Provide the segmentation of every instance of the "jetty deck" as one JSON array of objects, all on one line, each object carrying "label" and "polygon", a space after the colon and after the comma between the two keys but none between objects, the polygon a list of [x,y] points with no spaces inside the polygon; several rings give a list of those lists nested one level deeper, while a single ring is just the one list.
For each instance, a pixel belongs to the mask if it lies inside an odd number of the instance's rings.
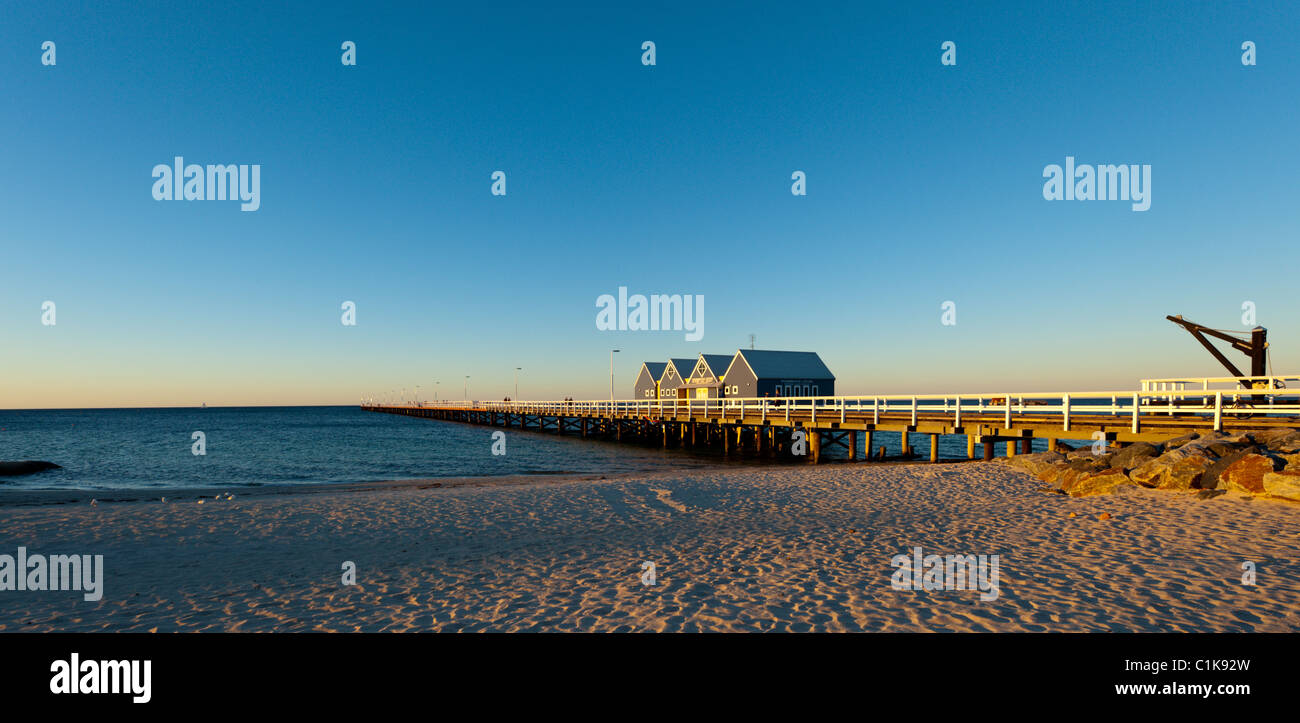
[{"label": "jetty deck", "polygon": [[[447,401],[362,404],[367,411],[491,426],[541,431],[673,447],[712,448],[728,455],[774,458],[791,455],[798,441],[806,441],[806,457],[816,464],[825,450],[842,447],[850,460],[883,456],[883,448],[872,456],[873,432],[900,433],[902,450],[909,451],[910,435],[928,435],[930,461],[938,461],[939,437],[953,435],[965,436],[967,458],[993,458],[996,444],[1005,444],[1008,457],[1029,452],[1035,439],[1045,439],[1050,450],[1061,440],[1103,441],[1118,446],[1138,441],[1157,442],[1195,432],[1236,432],[1283,427],[1300,428],[1300,376],[1260,377],[1177,378],[1142,380],[1140,390],[1045,393],[1001,393],[687,399],[552,401]],[[864,455],[858,456],[859,436],[865,436]]]}]

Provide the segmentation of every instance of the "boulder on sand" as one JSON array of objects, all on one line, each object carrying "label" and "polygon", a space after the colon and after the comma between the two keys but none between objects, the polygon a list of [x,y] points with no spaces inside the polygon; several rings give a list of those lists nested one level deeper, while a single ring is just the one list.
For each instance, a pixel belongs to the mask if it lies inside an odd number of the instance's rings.
[{"label": "boulder on sand", "polygon": [[1080,497],[1112,493],[1122,486],[1136,486],[1121,470],[1107,467],[1090,473],[1080,473],[1072,477],[1062,488],[1067,494],[1073,497]]},{"label": "boulder on sand", "polygon": [[1226,483],[1222,479],[1222,472],[1229,466],[1248,454],[1258,453],[1255,448],[1247,448],[1234,451],[1215,460],[1213,464],[1206,469],[1199,486],[1204,489],[1221,489],[1226,491]]},{"label": "boulder on sand", "polygon": [[1091,475],[1110,468],[1100,458],[1086,457],[1069,461],[1064,464],[1055,465],[1051,468],[1040,473],[1038,477],[1042,481],[1056,484],[1064,490],[1071,485],[1079,478]]},{"label": "boulder on sand", "polygon": [[1149,460],[1138,467],[1128,472],[1131,479],[1142,486],[1166,489],[1188,489],[1200,487],[1201,480],[1214,461],[1207,456],[1188,450],[1189,444]]},{"label": "boulder on sand", "polygon": [[1111,456],[1109,463],[1111,468],[1128,470],[1140,466],[1149,459],[1160,456],[1161,452],[1159,448],[1149,443],[1143,442],[1138,442],[1128,446]]},{"label": "boulder on sand", "polygon": [[25,461],[0,461],[0,476],[16,476],[32,474],[52,469],[58,469],[62,466],[47,461],[27,460]]},{"label": "boulder on sand", "polygon": [[1230,490],[1252,494],[1261,494],[1265,493],[1263,482],[1264,475],[1277,470],[1281,462],[1279,458],[1249,452],[1225,468],[1220,475],[1220,479]]},{"label": "boulder on sand", "polygon": [[1284,471],[1268,472],[1263,475],[1262,485],[1266,493],[1279,497],[1300,501],[1300,470],[1282,470]]},{"label": "boulder on sand", "polygon": [[1025,455],[1019,455],[1005,459],[1008,465],[1026,470],[1037,478],[1045,470],[1065,461],[1065,455],[1054,451],[1047,451]]}]

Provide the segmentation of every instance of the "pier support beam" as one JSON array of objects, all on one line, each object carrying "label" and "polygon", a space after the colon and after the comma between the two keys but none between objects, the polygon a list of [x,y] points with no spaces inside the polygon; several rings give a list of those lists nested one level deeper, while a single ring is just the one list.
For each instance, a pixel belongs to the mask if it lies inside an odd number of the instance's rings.
[{"label": "pier support beam", "polygon": [[821,448],[822,446],[821,432],[816,429],[807,429],[807,434],[808,452],[813,464],[820,463]]},{"label": "pier support beam", "polygon": [[975,452],[976,436],[968,433],[966,441],[966,451],[967,459],[971,460],[975,459]]},{"label": "pier support beam", "polygon": [[1028,437],[1020,439],[1021,446],[1020,450],[1021,454],[1028,454],[1032,453],[1032,438]]},{"label": "pier support beam", "polygon": [[995,448],[996,438],[986,436],[981,438],[982,446],[982,457],[984,461],[993,461],[995,454]]},{"label": "pier support beam", "polygon": [[929,461],[932,463],[938,463],[938,450],[939,434],[930,434],[929,437],[930,442],[929,457]]},{"label": "pier support beam", "polygon": [[850,431],[848,434],[848,461],[855,461],[857,457],[857,440],[858,436],[856,431]]}]

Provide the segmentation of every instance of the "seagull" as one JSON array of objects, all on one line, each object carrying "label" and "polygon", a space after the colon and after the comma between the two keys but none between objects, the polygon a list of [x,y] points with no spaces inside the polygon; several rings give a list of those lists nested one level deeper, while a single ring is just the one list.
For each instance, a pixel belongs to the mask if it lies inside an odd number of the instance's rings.
[{"label": "seagull", "polygon": [[92,499],[90,503],[91,506],[97,506],[97,501],[96,499]]}]

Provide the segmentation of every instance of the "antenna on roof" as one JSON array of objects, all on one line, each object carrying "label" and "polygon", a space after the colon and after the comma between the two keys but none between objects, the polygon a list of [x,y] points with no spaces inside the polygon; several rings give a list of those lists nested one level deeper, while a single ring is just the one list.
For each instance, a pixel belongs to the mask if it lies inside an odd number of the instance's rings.
[{"label": "antenna on roof", "polygon": [[755,346],[755,334],[750,333],[752,334],[749,334],[750,346],[751,350],[754,350]]}]

